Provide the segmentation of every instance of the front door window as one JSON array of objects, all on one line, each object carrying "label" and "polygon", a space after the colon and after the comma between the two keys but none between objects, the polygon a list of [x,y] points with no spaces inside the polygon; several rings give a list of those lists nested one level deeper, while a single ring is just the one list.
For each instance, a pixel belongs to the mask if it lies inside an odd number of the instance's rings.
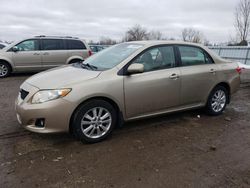
[{"label": "front door window", "polygon": [[150,49],[145,52],[138,57],[132,62],[135,63],[140,63],[144,65],[144,72],[148,72],[151,71],[164,69],[169,68],[171,68],[175,66],[175,61],[174,50],[172,46],[165,46],[163,47],[158,47]]},{"label": "front door window", "polygon": [[17,45],[16,46],[18,47],[18,51],[35,51],[39,49],[39,47],[38,40],[27,40],[22,42]]}]

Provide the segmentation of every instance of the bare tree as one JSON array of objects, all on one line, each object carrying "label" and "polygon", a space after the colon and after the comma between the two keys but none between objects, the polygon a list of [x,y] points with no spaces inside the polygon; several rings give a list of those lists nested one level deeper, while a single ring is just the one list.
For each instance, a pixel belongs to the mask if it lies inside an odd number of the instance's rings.
[{"label": "bare tree", "polygon": [[163,39],[163,35],[160,31],[154,30],[150,31],[148,34],[148,38],[147,36],[148,40],[162,40]]},{"label": "bare tree", "polygon": [[112,45],[117,44],[117,41],[108,37],[106,37],[102,36],[101,38],[100,36],[99,44],[102,45]]},{"label": "bare tree", "polygon": [[125,36],[123,40],[126,41],[134,41],[143,40],[147,40],[148,36],[148,33],[146,29],[141,26],[137,24],[136,25],[132,27],[126,31]]},{"label": "bare tree", "polygon": [[165,39],[168,40],[172,41],[176,40],[174,37],[170,37],[169,39]]},{"label": "bare tree", "polygon": [[229,40],[228,38],[227,46],[237,46],[238,44],[237,36],[235,36],[229,35]]},{"label": "bare tree", "polygon": [[203,39],[203,34],[199,31],[192,28],[184,28],[182,31],[182,37],[183,41],[190,42],[198,43],[202,43]]},{"label": "bare tree", "polygon": [[203,41],[203,45],[206,46],[211,46],[212,45],[209,40],[205,39]]},{"label": "bare tree", "polygon": [[246,44],[247,46],[247,38],[249,33],[250,19],[250,0],[240,0],[240,1],[235,10],[235,27],[240,38],[242,44]]},{"label": "bare tree", "polygon": [[87,43],[93,45],[96,43],[92,40],[91,40]]}]

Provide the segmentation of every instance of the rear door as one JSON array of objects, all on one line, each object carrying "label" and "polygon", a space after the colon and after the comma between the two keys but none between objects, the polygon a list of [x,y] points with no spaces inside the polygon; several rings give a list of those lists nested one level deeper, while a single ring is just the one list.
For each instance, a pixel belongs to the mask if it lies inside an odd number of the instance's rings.
[{"label": "rear door", "polygon": [[213,60],[206,51],[198,47],[192,46],[178,46],[181,64],[180,70],[181,72],[181,105],[184,106],[194,105],[198,105],[205,102],[210,91],[212,87],[216,84],[218,67],[213,61]]},{"label": "rear door", "polygon": [[89,52],[85,45],[81,40],[71,39],[66,39],[68,40],[64,40],[66,41],[66,45],[68,50],[69,57],[73,57],[77,58],[78,57],[82,57],[83,61],[84,60],[88,57],[89,57]]},{"label": "rear door", "polygon": [[180,89],[180,78],[179,80],[180,71],[176,64],[174,50],[174,46],[161,46],[159,47],[155,47],[145,51],[135,59],[131,63],[140,63],[144,65],[144,72],[139,74],[130,75],[124,76],[124,92],[125,96],[126,112],[127,118],[131,118],[154,113],[161,112],[179,105]]},{"label": "rear door", "polygon": [[64,41],[61,39],[43,39],[41,40],[42,46],[41,44],[42,49],[41,53],[42,57],[42,62],[44,69],[51,68],[65,64],[67,60],[68,56],[67,51],[64,46]]},{"label": "rear door", "polygon": [[23,41],[16,45],[16,46],[18,49],[19,50],[15,52],[10,49],[8,53],[12,53],[12,61],[14,62],[15,66],[18,70],[35,70],[33,71],[39,70],[42,68],[42,64],[40,46],[39,39],[29,39],[24,41]]}]

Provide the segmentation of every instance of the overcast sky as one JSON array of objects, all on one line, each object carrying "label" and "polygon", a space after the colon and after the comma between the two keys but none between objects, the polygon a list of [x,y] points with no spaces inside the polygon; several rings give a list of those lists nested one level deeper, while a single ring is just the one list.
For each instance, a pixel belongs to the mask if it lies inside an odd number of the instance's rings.
[{"label": "overcast sky", "polygon": [[97,40],[102,36],[107,36],[117,39],[121,39],[127,29],[131,27],[135,24],[139,24],[150,30],[160,30],[165,37],[169,37],[180,38],[182,29],[186,27],[192,27],[201,30],[208,40],[214,42],[219,42],[228,41],[230,36],[235,36],[235,31],[233,26],[234,20],[234,13],[235,7],[239,0],[0,0],[0,8],[1,12],[0,25],[0,40],[13,40],[36,35],[57,35],[76,36],[90,40]]}]

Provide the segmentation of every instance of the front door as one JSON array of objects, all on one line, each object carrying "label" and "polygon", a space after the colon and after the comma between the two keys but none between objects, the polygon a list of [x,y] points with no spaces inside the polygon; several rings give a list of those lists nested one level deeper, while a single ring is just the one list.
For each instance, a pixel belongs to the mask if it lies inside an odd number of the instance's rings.
[{"label": "front door", "polygon": [[127,118],[131,118],[155,113],[164,111],[168,109],[179,105],[180,89],[180,78],[179,80],[180,71],[175,62],[174,47],[172,46],[161,46],[147,50],[137,57],[132,63],[142,63],[144,66],[144,72],[139,74],[129,75],[124,77],[124,89],[126,109],[126,114]]},{"label": "front door", "polygon": [[15,65],[15,67],[19,70],[26,70],[24,71],[33,70],[40,70],[42,67],[41,52],[39,49],[39,39],[30,39],[28,40],[22,41],[22,42],[16,45],[18,51],[14,52],[15,51],[11,51],[12,55],[12,59]]}]

